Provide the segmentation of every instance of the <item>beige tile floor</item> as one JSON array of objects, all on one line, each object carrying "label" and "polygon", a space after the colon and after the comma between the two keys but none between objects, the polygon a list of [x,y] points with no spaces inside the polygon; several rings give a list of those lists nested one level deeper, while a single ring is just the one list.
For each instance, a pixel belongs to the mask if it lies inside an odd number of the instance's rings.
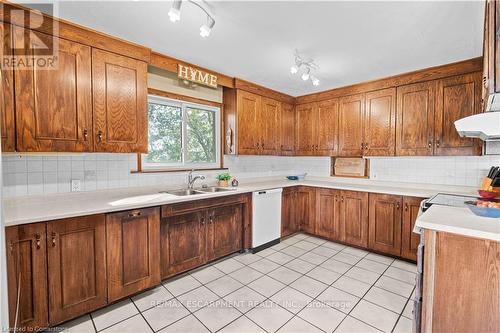
[{"label": "beige tile floor", "polygon": [[270,248],[255,254],[237,254],[175,278],[163,281],[162,285],[62,325],[66,332],[191,332],[195,333],[210,332],[411,332],[412,300],[416,268],[413,264],[302,234],[297,234]]}]

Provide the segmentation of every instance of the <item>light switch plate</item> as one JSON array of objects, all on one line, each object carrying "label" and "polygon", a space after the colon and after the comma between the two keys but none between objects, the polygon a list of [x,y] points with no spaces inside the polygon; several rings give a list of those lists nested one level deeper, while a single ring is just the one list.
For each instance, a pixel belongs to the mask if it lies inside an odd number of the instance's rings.
[{"label": "light switch plate", "polygon": [[81,191],[81,181],[78,179],[72,179],[71,182],[71,192],[76,192]]}]

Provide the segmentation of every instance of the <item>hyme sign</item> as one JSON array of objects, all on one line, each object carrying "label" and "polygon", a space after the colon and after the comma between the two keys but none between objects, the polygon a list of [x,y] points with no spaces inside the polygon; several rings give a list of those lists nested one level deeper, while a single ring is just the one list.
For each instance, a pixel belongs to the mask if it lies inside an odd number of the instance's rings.
[{"label": "hyme sign", "polygon": [[207,86],[214,88],[217,88],[217,76],[214,75],[189,66],[181,65],[183,64],[178,64],[178,78]]}]

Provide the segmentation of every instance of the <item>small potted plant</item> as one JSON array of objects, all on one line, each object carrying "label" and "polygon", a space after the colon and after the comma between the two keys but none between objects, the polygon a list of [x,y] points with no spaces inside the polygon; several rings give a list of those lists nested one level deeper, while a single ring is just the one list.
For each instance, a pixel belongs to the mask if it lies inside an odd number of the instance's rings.
[{"label": "small potted plant", "polygon": [[223,173],[222,173],[218,175],[217,175],[216,179],[218,180],[218,185],[221,187],[228,187],[229,183],[230,178],[231,180],[231,175],[227,172]]}]

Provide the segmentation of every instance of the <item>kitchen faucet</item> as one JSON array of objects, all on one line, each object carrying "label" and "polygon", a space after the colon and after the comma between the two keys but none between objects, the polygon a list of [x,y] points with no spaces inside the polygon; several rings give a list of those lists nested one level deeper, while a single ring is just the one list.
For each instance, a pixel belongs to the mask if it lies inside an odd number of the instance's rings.
[{"label": "kitchen faucet", "polygon": [[193,189],[194,183],[197,179],[204,180],[205,178],[205,176],[203,175],[198,175],[194,177],[193,176],[194,169],[188,173],[188,189]]}]

